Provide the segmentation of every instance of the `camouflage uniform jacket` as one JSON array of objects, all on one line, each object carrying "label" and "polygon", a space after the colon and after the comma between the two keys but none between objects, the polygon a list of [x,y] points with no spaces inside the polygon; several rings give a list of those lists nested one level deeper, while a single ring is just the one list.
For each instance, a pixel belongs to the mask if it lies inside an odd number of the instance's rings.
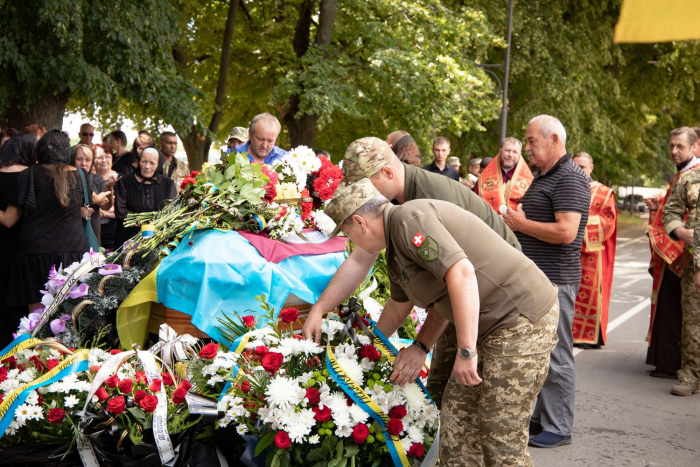
[{"label": "camouflage uniform jacket", "polygon": [[664,227],[669,236],[674,240],[678,240],[677,236],[672,233],[677,227],[693,228],[693,224],[698,206],[698,195],[700,192],[700,167],[686,171],[682,174],[679,179],[674,185],[672,191],[664,208],[663,217],[663,221]]}]

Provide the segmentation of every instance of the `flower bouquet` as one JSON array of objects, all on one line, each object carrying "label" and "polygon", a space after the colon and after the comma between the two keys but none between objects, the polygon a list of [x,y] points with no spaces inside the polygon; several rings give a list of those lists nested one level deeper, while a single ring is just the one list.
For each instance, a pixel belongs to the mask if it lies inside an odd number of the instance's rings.
[{"label": "flower bouquet", "polygon": [[[396,386],[389,380],[396,352],[388,340],[373,328],[373,324],[353,311],[340,320],[329,319],[324,324],[322,345],[303,340],[297,335],[276,330],[271,326],[251,330],[243,328],[230,349],[209,347],[206,353],[199,353],[199,364],[208,379],[207,385],[222,384],[221,371],[228,372],[227,383],[219,403],[219,409],[225,416],[217,422],[219,427],[234,426],[240,435],[254,435],[258,440],[254,453],[257,464],[275,467],[283,465],[304,466],[377,466],[388,462],[397,465],[409,465],[414,460],[421,460],[432,444],[437,429],[439,412],[419,380],[401,387]],[[294,312],[282,311],[279,315],[285,324],[295,322]]]}]

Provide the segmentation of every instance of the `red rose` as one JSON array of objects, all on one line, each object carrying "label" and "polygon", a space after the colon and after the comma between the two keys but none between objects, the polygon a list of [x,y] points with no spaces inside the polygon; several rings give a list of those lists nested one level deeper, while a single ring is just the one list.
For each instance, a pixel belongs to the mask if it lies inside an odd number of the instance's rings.
[{"label": "red rose", "polygon": [[354,426],[352,436],[353,440],[358,444],[363,444],[366,439],[369,435],[369,431],[368,427],[364,424],[359,424]]},{"label": "red rose", "polygon": [[321,409],[318,405],[312,408],[315,414],[314,419],[320,422],[326,422],[331,420],[331,409],[327,406]]},{"label": "red rose", "polygon": [[15,369],[16,365],[16,359],[14,356],[10,356],[10,357],[3,359],[0,363],[9,365],[10,369]]},{"label": "red rose", "polygon": [[37,398],[37,404],[39,407],[43,406],[44,400],[42,397],[42,396],[39,395]]},{"label": "red rose", "polygon": [[420,371],[419,376],[421,378],[426,378],[428,376],[429,372],[429,370],[424,368]]},{"label": "red rose", "polygon": [[118,396],[111,399],[108,404],[107,410],[115,414],[121,414],[125,409],[125,400],[123,396]]},{"label": "red rose", "polygon": [[131,393],[133,390],[133,380],[131,379],[125,379],[121,381],[120,381],[118,385],[120,391],[125,394]]},{"label": "red rose", "polygon": [[4,395],[2,394],[0,394],[0,403],[2,403],[4,399]]},{"label": "red rose", "polygon": [[278,431],[278,432],[275,438],[275,442],[276,446],[280,449],[284,449],[289,448],[292,444],[288,434],[284,431]]},{"label": "red rose", "polygon": [[251,388],[250,383],[247,379],[245,379],[241,381],[240,386],[241,391],[245,394],[248,394]]},{"label": "red rose", "polygon": [[388,431],[390,435],[398,436],[403,430],[403,424],[401,420],[396,418],[392,418],[387,425],[387,431]]},{"label": "red rose", "polygon": [[[7,380],[7,374],[5,373],[0,373],[0,383],[1,383]],[[3,368],[5,368],[4,366]]]},{"label": "red rose", "polygon": [[58,359],[48,359],[46,363],[47,369],[49,371],[56,367],[59,363],[60,363]]},{"label": "red rose", "polygon": [[147,378],[144,371],[139,371],[135,373],[134,378],[135,382],[138,383],[145,383],[147,382]]},{"label": "red rose", "polygon": [[281,353],[273,352],[268,352],[262,359],[262,365],[265,370],[269,372],[274,374],[282,365],[284,357]]},{"label": "red rose", "polygon": [[422,458],[424,454],[425,449],[423,444],[421,443],[413,443],[410,447],[407,453],[408,456],[415,458]]},{"label": "red rose", "polygon": [[59,424],[63,422],[65,415],[65,413],[63,409],[59,408],[54,408],[49,410],[47,417],[48,421],[53,424]]},{"label": "red rose", "polygon": [[268,183],[264,188],[265,188],[265,195],[262,197],[269,203],[267,204],[272,203],[272,201],[276,198],[277,194],[276,190],[273,184],[272,183]]},{"label": "red rose", "polygon": [[134,394],[134,399],[136,403],[138,403],[149,394],[146,391],[142,390],[137,390]]},{"label": "red rose", "polygon": [[161,390],[161,383],[162,383],[161,379],[160,379],[155,378],[149,386],[149,390],[152,392],[160,392]]},{"label": "red rose", "polygon": [[123,352],[119,349],[111,349],[110,352],[111,355],[121,354],[119,353]]},{"label": "red rose", "polygon": [[147,395],[139,401],[139,406],[147,412],[151,413],[156,409],[158,402],[158,398],[153,395]]},{"label": "red rose", "polygon": [[199,352],[199,356],[203,358],[212,359],[216,357],[219,348],[219,344],[213,343],[212,343],[205,345]]},{"label": "red rose", "polygon": [[269,352],[269,348],[265,346],[259,346],[255,348],[255,352],[258,356],[262,357],[263,356]]},{"label": "red rose", "polygon": [[120,381],[117,375],[113,375],[105,380],[104,383],[106,385],[113,389],[117,387]]},{"label": "red rose", "polygon": [[401,419],[405,417],[407,413],[405,406],[401,405],[397,405],[392,408],[389,412],[389,414],[390,418],[395,419]]},{"label": "red rose", "polygon": [[[369,321],[365,318],[363,316],[359,316],[358,314],[359,321],[360,319],[364,324],[367,327],[371,326],[370,325]],[[361,329],[360,325],[355,321],[352,326],[353,328],[357,329]]]},{"label": "red rose", "polygon": [[101,366],[95,365],[91,366],[90,367],[90,371],[94,373],[98,373],[101,368]]},{"label": "red rose", "polygon": [[191,177],[195,177],[199,175],[200,173],[200,171],[195,171],[197,170],[193,171],[190,174]]},{"label": "red rose", "polygon": [[174,392],[172,398],[172,402],[175,404],[179,404],[185,402],[186,396],[188,393],[187,389],[183,387],[178,387]]},{"label": "red rose", "polygon": [[376,361],[380,359],[381,355],[379,351],[372,345],[364,345],[361,350],[360,356],[363,358],[367,358],[371,361]]},{"label": "red rose", "polygon": [[183,388],[188,391],[193,386],[186,380],[181,380],[181,381],[178,386],[178,388]]},{"label": "red rose", "polygon": [[318,405],[320,401],[320,394],[318,390],[314,388],[308,388],[307,390],[306,388],[306,393],[305,397],[309,399],[309,405],[314,406]]},{"label": "red rose", "polygon": [[299,314],[299,310],[295,308],[286,308],[280,312],[279,316],[285,324],[289,324],[297,320]]},{"label": "red rose", "polygon": [[255,327],[255,317],[251,315],[246,315],[248,316],[244,316],[241,318],[243,322],[245,325],[246,326],[250,328]]},{"label": "red rose", "polygon": [[162,374],[161,372],[162,382],[167,386],[173,386],[174,384],[173,378],[172,377],[169,373],[165,372],[163,372]]},{"label": "red rose", "polygon": [[109,394],[108,393],[104,388],[101,387],[96,390],[95,395],[96,396],[98,397],[99,401],[104,401],[109,398]]}]

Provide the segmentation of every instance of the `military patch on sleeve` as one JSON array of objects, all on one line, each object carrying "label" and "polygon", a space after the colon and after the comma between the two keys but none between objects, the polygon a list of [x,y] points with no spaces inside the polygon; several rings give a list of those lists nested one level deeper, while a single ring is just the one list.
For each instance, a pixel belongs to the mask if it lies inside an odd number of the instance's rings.
[{"label": "military patch on sleeve", "polygon": [[420,248],[423,243],[425,239],[425,237],[419,232],[417,232],[412,239],[412,243],[413,243],[415,247]]},{"label": "military patch on sleeve", "polygon": [[439,245],[433,238],[429,236],[424,239],[421,245],[418,249],[418,253],[423,260],[428,261],[432,261],[438,258],[439,254]]}]

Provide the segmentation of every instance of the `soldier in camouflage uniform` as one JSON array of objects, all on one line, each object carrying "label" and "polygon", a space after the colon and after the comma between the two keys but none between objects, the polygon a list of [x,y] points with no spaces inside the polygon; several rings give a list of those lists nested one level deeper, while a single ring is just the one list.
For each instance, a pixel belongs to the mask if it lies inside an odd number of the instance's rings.
[{"label": "soldier in camouflage uniform", "polygon": [[[395,156],[387,143],[375,137],[365,137],[357,140],[350,144],[346,151],[343,163],[344,179],[346,183],[356,182],[367,177],[382,195],[399,204],[416,199],[434,199],[448,201],[477,216],[510,245],[520,251],[520,246],[515,236],[498,215],[485,201],[465,186],[445,177],[402,162]],[[313,307],[303,330],[304,337],[310,339],[315,335],[317,342],[320,338],[321,317],[346,299],[356,290],[372,268],[377,256],[356,247],[334,276],[326,290]],[[438,406],[441,406],[443,392],[451,374],[457,350],[455,327],[450,323],[435,344],[428,383],[428,390]],[[417,339],[417,345],[411,346],[406,354],[413,354],[416,363],[425,361],[425,353],[419,348],[423,338],[434,340],[436,336],[428,336],[435,328],[429,320],[424,325]]]},{"label": "soldier in camouflage uniform", "polygon": [[[672,395],[687,396],[700,392],[700,293],[694,285],[694,272],[700,265],[700,248],[694,245],[693,238],[698,238],[698,228],[693,229],[697,215],[700,190],[700,166],[686,171],[674,185],[664,209],[663,220],[665,230],[673,240],[682,240],[688,249],[693,244],[694,265],[688,264],[683,271],[681,278],[682,295],[681,297],[682,313],[681,358],[681,369],[677,372],[679,384],[672,386]],[[682,259],[678,259],[677,263],[683,263]]]},{"label": "soldier in camouflage uniform", "polygon": [[[334,234],[342,229],[359,248],[377,253],[386,248],[387,266],[391,293],[377,326],[386,335],[393,333],[408,315],[413,304],[429,309],[442,328],[448,321],[454,323],[458,352],[444,395],[440,434],[440,464],[447,466],[533,466],[528,451],[528,426],[534,402],[545,380],[548,370],[550,353],[556,344],[559,313],[557,289],[533,261],[511,246],[476,216],[446,201],[422,199],[395,206],[380,194],[367,178],[337,192],[325,211],[338,225]],[[421,370],[406,360],[404,349],[395,360],[392,382],[401,385],[413,382]],[[434,341],[427,336],[424,345],[431,346]],[[498,252],[500,261],[493,261],[493,252]]]}]

